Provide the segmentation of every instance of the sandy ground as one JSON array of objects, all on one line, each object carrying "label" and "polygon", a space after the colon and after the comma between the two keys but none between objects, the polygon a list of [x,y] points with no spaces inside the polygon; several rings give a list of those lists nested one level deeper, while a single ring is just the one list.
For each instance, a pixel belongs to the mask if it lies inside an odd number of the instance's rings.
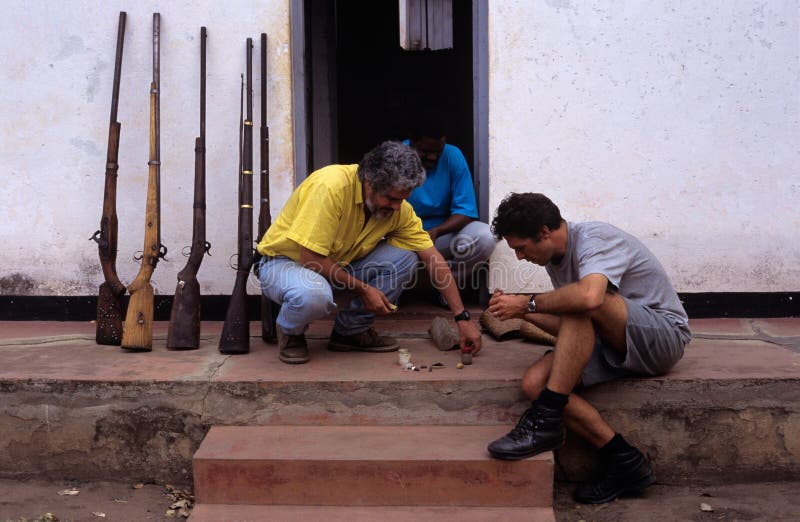
[{"label": "sandy ground", "polygon": [[[557,522],[580,522],[717,521],[800,521],[800,481],[771,483],[718,485],[714,486],[679,486],[657,485],[652,487],[641,497],[623,499],[599,506],[578,505],[571,500],[570,495],[573,485],[561,483],[556,485],[555,506]],[[129,522],[148,521],[177,521],[186,519],[177,514],[168,517],[167,512],[174,501],[163,486],[147,484],[138,489],[127,483],[97,482],[90,483],[0,480],[0,522],[39,521],[57,520],[78,522],[121,521]],[[80,492],[76,495],[58,495],[59,491],[75,487]],[[701,503],[708,505],[714,511],[701,511]],[[47,518],[46,513],[50,513],[56,518]]]}]

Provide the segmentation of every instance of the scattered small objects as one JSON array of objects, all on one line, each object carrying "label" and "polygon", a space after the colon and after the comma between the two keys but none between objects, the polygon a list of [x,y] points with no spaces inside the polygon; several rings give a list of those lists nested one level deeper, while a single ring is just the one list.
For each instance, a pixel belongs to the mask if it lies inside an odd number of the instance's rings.
[{"label": "scattered small objects", "polygon": [[92,512],[93,515],[97,517],[104,518],[106,518],[106,514],[103,512]]},{"label": "scattered small objects", "polygon": [[21,522],[58,522],[61,520],[57,516],[52,513],[48,512],[38,517],[30,520],[26,519],[20,519]]},{"label": "scattered small objects", "polygon": [[132,486],[133,489],[142,489],[144,486],[144,484],[142,483],[137,483]]},{"label": "scattered small objects", "polygon": [[392,313],[393,313],[397,312],[398,308],[398,306],[394,304],[390,303],[389,306],[388,306]]},{"label": "scattered small objects", "polygon": [[127,503],[128,501],[122,499],[116,498],[114,498],[113,501],[117,503]]},{"label": "scattered small objects", "polygon": [[412,370],[415,371],[420,371],[420,368],[415,366],[412,366]]},{"label": "scattered small objects", "polygon": [[460,352],[461,360],[462,365],[472,365],[472,347],[463,347]]},{"label": "scattered small objects", "polygon": [[456,365],[457,370],[458,369],[462,369],[464,368],[464,364],[462,362],[458,362]]},{"label": "scattered small objects", "polygon": [[712,512],[714,511],[711,505],[710,505],[706,503],[701,503],[700,506],[700,510],[704,512]]},{"label": "scattered small objects", "polygon": [[432,367],[428,367],[428,371],[431,372],[433,371],[433,368]]},{"label": "scattered small objects", "polygon": [[76,488],[72,487],[74,488],[69,488],[58,492],[58,495],[65,496],[75,496],[79,494],[80,490]]},{"label": "scattered small objects", "polygon": [[435,362],[437,363],[433,363],[430,367],[433,369],[440,369],[445,368],[445,364],[441,362]]},{"label": "scattered small objects", "polygon": [[190,501],[187,499],[182,499],[180,500],[175,502],[170,505],[171,510],[172,509],[178,509],[188,507],[191,505]]},{"label": "scattered small objects", "polygon": [[165,514],[170,517],[179,516],[187,519],[190,515],[194,500],[194,496],[190,490],[181,490],[171,485],[167,484],[164,487],[171,502],[169,509]]}]

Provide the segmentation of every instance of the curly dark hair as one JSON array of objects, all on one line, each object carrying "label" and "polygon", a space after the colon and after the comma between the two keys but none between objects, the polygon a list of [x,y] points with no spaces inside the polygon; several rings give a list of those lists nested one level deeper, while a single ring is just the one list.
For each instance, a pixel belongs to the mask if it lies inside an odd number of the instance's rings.
[{"label": "curly dark hair", "polygon": [[411,190],[423,184],[426,178],[425,171],[417,154],[412,148],[400,142],[394,141],[385,141],[365,154],[358,166],[357,175],[361,182],[369,181],[375,191],[380,194],[384,194],[396,189]]},{"label": "curly dark hair", "polygon": [[542,227],[547,226],[551,231],[559,228],[563,219],[557,206],[547,197],[539,193],[511,193],[504,198],[498,207],[491,226],[493,234],[500,240],[509,235],[538,240]]}]

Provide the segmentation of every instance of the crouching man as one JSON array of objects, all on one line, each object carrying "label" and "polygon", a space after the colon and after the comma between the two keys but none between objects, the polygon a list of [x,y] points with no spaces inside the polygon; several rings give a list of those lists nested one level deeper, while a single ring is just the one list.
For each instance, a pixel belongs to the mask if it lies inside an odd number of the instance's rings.
[{"label": "crouching man", "polygon": [[291,195],[278,217],[260,240],[257,249],[263,257],[258,268],[263,294],[281,306],[277,322],[280,361],[290,364],[306,363],[310,358],[304,333],[311,321],[324,317],[338,308],[333,298],[333,290],[347,290],[356,295],[346,308],[338,311],[328,347],[332,351],[384,352],[398,350],[395,339],[379,335],[372,327],[376,315],[391,314],[403,288],[415,274],[419,260],[424,264],[434,283],[453,311],[462,346],[472,346],[474,354],[481,348],[480,332],[464,307],[450,270],[406,200],[413,189],[425,181],[425,172],[415,151],[400,142],[385,142],[366,154],[359,164],[328,166],[312,173]]},{"label": "crouching man", "polygon": [[533,403],[509,434],[489,444],[488,450],[494,458],[515,460],[557,449],[564,444],[565,426],[599,449],[602,472],[597,478],[578,487],[574,494],[575,500],[585,503],[605,503],[625,493],[638,492],[656,481],[646,457],[611,428],[592,405],[574,393],[575,388],[589,386],[620,377],[663,375],[680,359],[691,337],[687,316],[665,271],[653,254],[635,237],[609,224],[598,222],[571,223],[563,220],[557,205],[540,193],[510,194],[501,203],[492,224],[494,234],[500,239],[504,238],[517,257],[545,267],[554,287],[553,291],[532,295],[507,295],[497,290],[490,300],[488,311],[501,319],[520,317],[558,336],[555,348],[532,365],[523,376],[522,388]]}]

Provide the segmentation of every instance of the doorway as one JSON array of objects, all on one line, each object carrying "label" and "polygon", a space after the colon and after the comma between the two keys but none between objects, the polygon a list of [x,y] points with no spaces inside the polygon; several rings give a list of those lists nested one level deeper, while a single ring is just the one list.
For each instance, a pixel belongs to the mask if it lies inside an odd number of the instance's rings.
[{"label": "doorway", "polygon": [[486,221],[488,203],[486,170],[488,150],[487,99],[487,6],[482,0],[453,0],[453,49],[409,51],[401,49],[398,0],[292,0],[292,19],[293,57],[302,58],[293,60],[293,90],[296,185],[310,172],[331,163],[356,163],[369,149],[388,139],[401,140],[406,138],[420,115],[434,113],[443,119],[448,141],[462,150],[473,174],[481,219]]}]

